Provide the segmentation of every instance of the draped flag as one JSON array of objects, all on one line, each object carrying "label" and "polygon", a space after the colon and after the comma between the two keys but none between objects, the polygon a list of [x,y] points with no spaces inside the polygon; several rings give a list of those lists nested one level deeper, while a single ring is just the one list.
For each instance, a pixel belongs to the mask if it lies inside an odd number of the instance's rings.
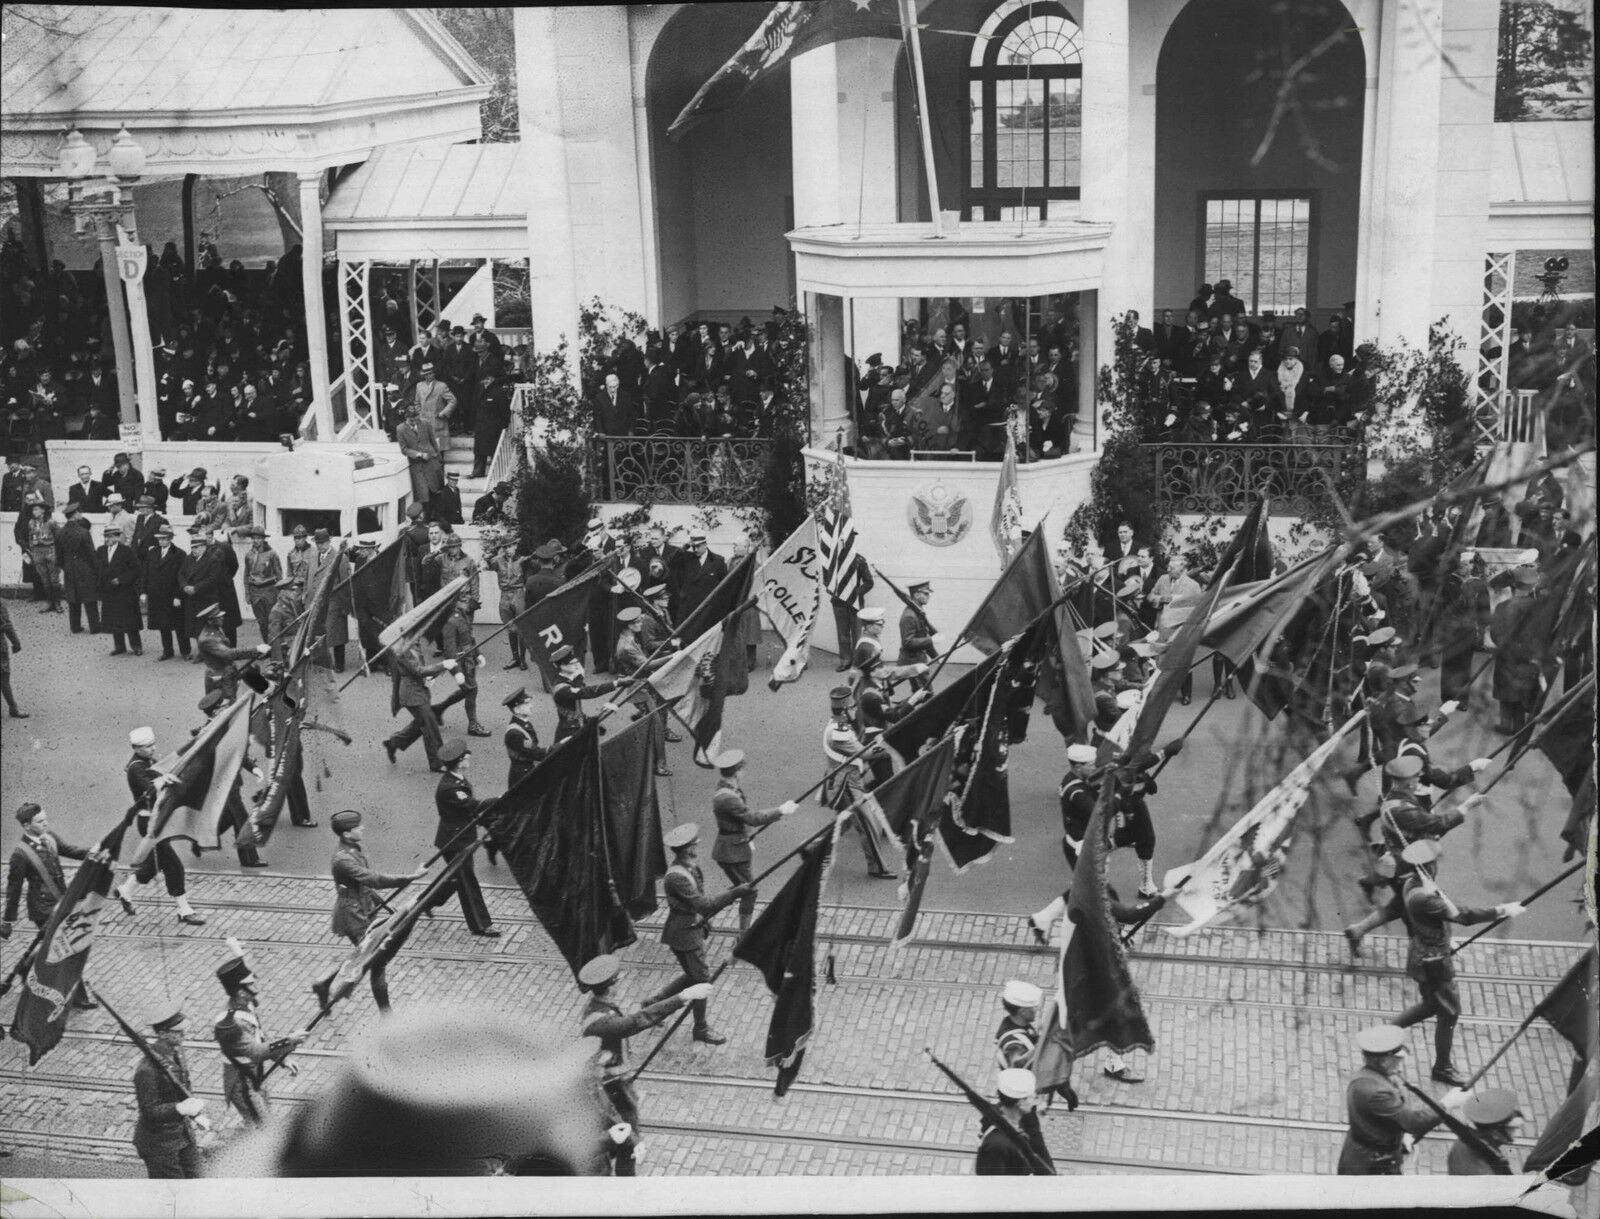
[{"label": "draped flag", "polygon": [[349,580],[352,604],[357,615],[369,615],[381,628],[388,625],[411,607],[412,603],[407,543],[402,535],[381,549],[366,563],[353,570]]},{"label": "draped flag", "polygon": [[161,840],[187,837],[203,849],[220,849],[223,819],[230,796],[234,794],[249,744],[250,719],[256,696],[241,690],[240,697],[205,724],[188,744],[157,762],[156,770],[168,778],[157,797],[147,833],[137,847],[129,866],[137,868]]},{"label": "draped flag", "polygon": [[1035,621],[1057,598],[1059,594],[1043,531],[1036,528],[1022,544],[963,631],[962,638],[986,654],[992,653]]},{"label": "draped flag", "polygon": [[1086,740],[1090,724],[1095,722],[1096,710],[1092,679],[1087,660],[1076,636],[1077,624],[1070,604],[1058,604],[1050,613],[1052,632],[1044,644],[1038,678],[1038,692],[1063,740],[1069,742]]},{"label": "draped flag", "polygon": [[721,637],[718,649],[698,669],[699,679],[690,690],[689,697],[677,706],[676,712],[692,730],[696,747],[692,755],[695,764],[703,768],[713,768],[712,759],[722,752],[721,733],[726,696],[743,691],[741,683],[747,682],[748,671],[745,645],[735,624],[742,614],[753,612],[753,607],[736,611],[721,623]]},{"label": "draped flag", "polygon": [[1067,905],[1067,920],[1072,933],[1065,937],[1061,955],[1057,997],[1064,1033],[1075,1057],[1083,1057],[1104,1046],[1120,1054],[1139,1047],[1150,1052],[1154,1042],[1127,960],[1127,953],[1117,929],[1107,888],[1106,868],[1109,851],[1109,820],[1115,803],[1116,779],[1114,771],[1107,774],[1086,832]]},{"label": "draped flag", "polygon": [[697,638],[714,624],[725,619],[750,599],[755,572],[755,555],[751,553],[736,559],[726,575],[701,603],[676,624],[673,634],[684,640]]},{"label": "draped flag", "polygon": [[654,772],[660,762],[655,749],[654,716],[646,716],[605,738],[600,753],[612,873],[620,900],[632,919],[643,919],[657,908],[655,881],[666,874],[667,862],[662,836],[660,810]]},{"label": "draped flag", "polygon": [[456,597],[466,587],[467,577],[459,576],[448,582],[422,602],[417,604],[380,630],[379,642],[397,651],[402,650],[409,642],[421,637],[435,624],[448,615]]},{"label": "draped flag", "polygon": [[1550,1119],[1536,1145],[1528,1154],[1523,1165],[1523,1172],[1543,1174],[1549,1179],[1573,1186],[1584,1185],[1591,1167],[1600,1157],[1600,1084],[1600,1056],[1590,1057],[1583,1075]]},{"label": "draped flag", "polygon": [[585,652],[589,609],[592,590],[609,569],[596,565],[550,593],[517,616],[515,629],[548,683],[553,685],[561,679],[550,656],[562,646],[570,647],[574,654],[581,657]]},{"label": "draped flag", "polygon": [[1600,1009],[1600,995],[1597,991],[1596,964],[1596,949],[1591,947],[1568,971],[1564,977],[1534,1009],[1535,1014],[1543,1018],[1569,1041],[1580,1059],[1596,1058],[1594,1016]]},{"label": "draped flag", "polygon": [[1317,774],[1347,735],[1360,724],[1367,714],[1363,710],[1350,718],[1256,804],[1196,862],[1170,869],[1163,880],[1166,889],[1187,881],[1172,899],[1191,919],[1186,925],[1163,927],[1170,934],[1184,938],[1244,905],[1257,905],[1271,893],[1288,850],[1296,816],[1305,803]]},{"label": "draped flag", "polygon": [[[811,49],[846,38],[873,36],[899,38],[901,32],[896,0],[785,0],[776,5],[733,56],[698,90],[666,130],[669,138],[677,141],[710,115],[732,108],[756,84],[790,58]],[[892,58],[885,56],[885,72],[892,70]]]},{"label": "draped flag", "polygon": [[1595,677],[1591,671],[1550,710],[1549,718],[1526,748],[1535,746],[1543,753],[1560,776],[1568,792],[1575,793],[1593,764],[1596,717],[1593,692]]},{"label": "draped flag", "polygon": [[603,805],[598,725],[592,721],[554,750],[543,762],[505,793],[484,816],[489,835],[499,848],[532,909],[575,974],[587,960],[635,943],[636,935],[613,878],[606,811]]},{"label": "draped flag", "polygon": [[809,660],[812,634],[820,608],[822,567],[819,551],[818,525],[814,516],[808,515],[804,522],[775,550],[755,574],[753,584],[758,599],[757,605],[784,643],[783,653],[775,663],[768,685],[774,692],[782,685],[798,681]]},{"label": "draped flag", "polygon": [[28,1047],[31,1067],[60,1042],[66,1029],[72,996],[82,980],[93,943],[99,912],[106,900],[114,878],[117,849],[122,834],[119,828],[100,842],[79,865],[46,924],[23,982],[13,1017],[11,1036]]},{"label": "draped flag", "polygon": [[818,524],[818,546],[822,567],[823,586],[831,597],[856,609],[862,608],[865,596],[857,550],[857,535],[853,525],[846,467],[841,452],[837,456],[832,475],[832,502],[823,512]]},{"label": "draped flag", "polygon": [[[714,624],[700,636],[670,656],[662,666],[649,675],[648,683],[663,701],[674,701],[698,692],[700,685],[710,677],[710,666],[714,664],[722,645],[723,627],[720,622]],[[619,702],[628,696],[625,691],[619,691],[613,698]]]},{"label": "draped flag", "polygon": [[991,534],[997,552],[1003,565],[1009,565],[1016,552],[1022,527],[1023,510],[1018,483],[1017,459],[1015,438],[1008,427],[1006,438],[1006,446],[998,480],[991,520]]},{"label": "draped flag", "polygon": [[898,893],[903,904],[900,919],[890,941],[890,948],[904,947],[914,932],[934,848],[934,833],[942,815],[946,815],[955,758],[956,740],[945,738],[888,779],[873,788],[871,795],[877,800],[892,831],[906,844],[907,876]]},{"label": "draped flag", "polygon": [[783,1096],[799,1071],[814,1026],[815,940],[820,898],[843,817],[820,840],[801,850],[799,866],[735,945],[732,955],[758,968],[775,1000],[765,1047],[766,1064],[779,1068],[774,1096]]},{"label": "draped flag", "polygon": [[395,898],[391,912],[381,912],[368,927],[361,941],[341,963],[312,981],[311,988],[324,1010],[345,999],[359,982],[374,968],[388,965],[405,945],[422,914],[450,896],[459,874],[472,858],[472,851],[463,851],[451,859],[425,884],[412,885],[409,896]]}]

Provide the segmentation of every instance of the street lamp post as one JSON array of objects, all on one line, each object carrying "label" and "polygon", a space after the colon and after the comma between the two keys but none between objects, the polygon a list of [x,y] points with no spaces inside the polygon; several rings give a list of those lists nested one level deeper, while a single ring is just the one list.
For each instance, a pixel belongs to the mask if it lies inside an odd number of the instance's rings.
[{"label": "street lamp post", "polygon": [[121,423],[138,427],[142,442],[160,442],[153,346],[142,280],[148,253],[138,241],[131,189],[143,175],[146,159],[144,151],[125,128],[116,133],[106,159],[112,178],[91,184],[98,160],[94,149],[75,128],[66,134],[58,160],[59,175],[68,182],[68,204],[79,238],[94,238],[99,244],[116,362]]}]

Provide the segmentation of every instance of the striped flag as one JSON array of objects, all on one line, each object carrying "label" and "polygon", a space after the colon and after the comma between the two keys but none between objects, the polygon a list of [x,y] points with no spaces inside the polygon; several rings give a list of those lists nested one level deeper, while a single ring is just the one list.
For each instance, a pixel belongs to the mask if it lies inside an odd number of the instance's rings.
[{"label": "striped flag", "polygon": [[833,473],[832,503],[822,512],[818,528],[818,546],[822,567],[823,586],[832,597],[859,610],[864,603],[865,593],[860,576],[857,548],[857,535],[853,525],[847,476],[842,453],[839,453]]}]

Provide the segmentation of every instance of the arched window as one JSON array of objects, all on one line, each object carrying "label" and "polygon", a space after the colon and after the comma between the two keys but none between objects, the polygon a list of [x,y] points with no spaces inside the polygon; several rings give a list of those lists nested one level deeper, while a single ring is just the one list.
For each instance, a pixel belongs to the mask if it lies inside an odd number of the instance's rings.
[{"label": "arched window", "polygon": [[974,42],[968,70],[969,160],[963,215],[969,218],[996,221],[1019,217],[1048,218],[1051,200],[1077,200],[1080,195],[1081,137],[1081,31],[1061,4],[1004,0],[989,15]]}]

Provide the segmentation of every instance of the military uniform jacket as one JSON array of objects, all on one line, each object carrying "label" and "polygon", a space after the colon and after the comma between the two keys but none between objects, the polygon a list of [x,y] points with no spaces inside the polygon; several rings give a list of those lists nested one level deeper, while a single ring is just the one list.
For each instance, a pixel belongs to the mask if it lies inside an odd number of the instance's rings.
[{"label": "military uniform jacket", "polygon": [[1062,781],[1059,792],[1063,836],[1075,842],[1082,842],[1098,796],[1090,784],[1078,775],[1068,774]]},{"label": "military uniform jacket", "polygon": [[583,724],[582,699],[604,696],[614,690],[617,683],[611,680],[590,685],[581,681],[571,682],[562,680],[552,687],[552,696],[559,724],[554,738],[557,744],[578,732]]},{"label": "military uniform jacket", "polygon": [[1496,917],[1494,909],[1457,907],[1436,885],[1424,882],[1420,873],[1413,873],[1406,881],[1403,893],[1404,907],[1410,938],[1407,965],[1407,975],[1418,982],[1438,980],[1441,974],[1446,978],[1454,976],[1453,961],[1450,955],[1450,923],[1469,924],[1489,922]]},{"label": "military uniform jacket", "polygon": [[244,563],[246,586],[251,595],[266,594],[275,594],[278,581],[282,579],[282,562],[278,554],[269,547],[253,549],[245,556]]},{"label": "military uniform jacket", "polygon": [[237,689],[237,674],[231,671],[233,662],[256,657],[255,649],[250,647],[230,648],[221,628],[209,624],[200,635],[197,644],[198,654],[206,669],[206,690],[221,688],[231,696]]},{"label": "military uniform jacket", "polygon": [[720,863],[749,863],[753,857],[750,845],[749,829],[770,824],[778,820],[782,815],[778,808],[759,812],[750,810],[738,785],[727,778],[722,778],[713,797],[712,810],[717,824],[718,834],[712,853],[712,861]]},{"label": "military uniform jacket", "polygon": [[25,890],[27,916],[35,925],[44,926],[67,887],[60,859],[64,857],[79,860],[86,858],[87,850],[67,843],[48,831],[35,840],[24,836],[12,853],[9,863],[3,921],[14,922]]},{"label": "military uniform jacket", "polygon": [[161,773],[152,761],[135,753],[125,765],[125,775],[134,804],[146,814],[151,809],[156,791],[155,782]]},{"label": "military uniform jacket", "polygon": [[907,607],[899,619],[899,630],[901,643],[898,663],[904,664],[932,662],[937,658],[937,652],[932,638],[933,632],[927,619],[920,611]]},{"label": "military uniform jacket", "polygon": [[189,1074],[180,1050],[151,1039],[150,1050],[168,1065],[176,1082],[168,1079],[166,1073],[158,1070],[147,1057],[141,1056],[133,1076],[138,1110],[132,1145],[143,1155],[179,1151],[196,1145],[191,1123],[177,1111],[177,1105],[190,1094]]},{"label": "military uniform jacket", "polygon": [[480,604],[480,592],[479,565],[464,553],[453,556],[446,552],[439,557],[439,578],[438,587],[442,587],[459,577],[465,577],[466,583],[457,601],[467,603],[475,610]]},{"label": "military uniform jacket", "polygon": [[1032,1024],[1021,1021],[1008,1013],[996,1030],[996,1060],[997,1070],[1016,1068],[1031,1068],[1037,1043],[1037,1031]]},{"label": "military uniform jacket", "polygon": [[[1032,1167],[1024,1151],[1013,1136],[997,1126],[988,1126],[983,1131],[977,1154],[975,1175],[1035,1175],[1037,1170]],[[1048,1161],[1051,1157],[1036,1123],[1022,1122],[1021,1133],[1039,1156]]]},{"label": "military uniform jacket", "polygon": [[356,845],[342,843],[333,856],[331,871],[336,888],[336,897],[330,928],[332,934],[359,939],[365,932],[379,903],[373,890],[395,888],[407,882],[407,877],[380,873],[370,867],[362,850]]},{"label": "military uniform jacket", "polygon": [[1378,1069],[1366,1065],[1347,1081],[1346,1100],[1349,1127],[1339,1159],[1339,1171],[1345,1174],[1371,1172],[1392,1163],[1397,1171],[1403,1152],[1402,1134],[1420,1136],[1439,1123],[1437,1115],[1417,1101],[1408,1099],[1399,1085]]},{"label": "military uniform jacket", "polygon": [[[821,801],[834,810],[844,810],[862,793],[867,766],[864,760],[858,758],[846,765],[825,782],[820,794]],[[830,719],[823,732],[823,745],[827,771],[831,771],[863,748],[865,744],[850,725],[841,723],[836,719]]]},{"label": "military uniform jacket", "polygon": [[728,903],[706,897],[703,890],[703,874],[699,866],[674,863],[665,873],[664,890],[669,912],[663,927],[662,943],[676,950],[693,951],[703,948],[708,935],[702,923]]},{"label": "military uniform jacket", "polygon": [[435,848],[444,848],[450,843],[450,854],[459,853],[472,843],[471,833],[463,833],[478,814],[492,802],[477,800],[468,779],[447,769],[440,778],[436,790],[436,806],[439,818],[434,841]]},{"label": "military uniform jacket", "polygon": [[540,746],[537,734],[532,725],[515,717],[505,730],[504,741],[509,763],[507,787],[513,786],[547,756],[547,751]]},{"label": "military uniform jacket", "polygon": [[261,1026],[256,1004],[240,996],[232,1001],[228,1010],[219,1015],[213,1026],[213,1035],[225,1060],[223,1074],[225,1092],[245,1081],[254,1089],[262,1085],[266,1063],[287,1055],[293,1048],[292,1041],[285,1039],[275,1042],[269,1040]]},{"label": "military uniform jacket", "polygon": [[[1447,1159],[1447,1175],[1496,1175],[1496,1169],[1489,1161],[1484,1159],[1469,1145],[1459,1138],[1451,1146]],[[1491,1146],[1495,1147],[1510,1164],[1509,1144],[1504,1144],[1480,1130],[1480,1136]],[[1516,1172],[1515,1164],[1511,1163],[1512,1171]]]},{"label": "military uniform jacket", "polygon": [[[1418,791],[1418,803],[1425,808],[1431,808],[1434,794],[1442,794],[1471,781],[1474,773],[1468,764],[1451,770],[1432,764],[1427,745],[1407,738],[1400,741],[1393,757],[1416,756],[1423,762]],[[1424,785],[1430,790],[1423,790]]]},{"label": "military uniform jacket", "polygon": [[413,645],[390,653],[391,669],[393,676],[391,714],[396,714],[401,707],[421,706],[430,705],[427,679],[443,671],[442,666],[424,663],[419,646]]},{"label": "military uniform jacket", "polygon": [[684,1003],[677,995],[642,1007],[630,1014],[608,999],[591,994],[580,1018],[580,1031],[583,1036],[597,1038],[601,1042],[597,1060],[606,1079],[628,1075],[627,1038],[644,1030],[655,1026]]},{"label": "military uniform jacket", "polygon": [[1420,838],[1439,838],[1465,821],[1464,814],[1455,810],[1435,812],[1408,798],[1393,797],[1384,800],[1380,806],[1380,822],[1385,843],[1391,852],[1398,856],[1406,846]]}]

